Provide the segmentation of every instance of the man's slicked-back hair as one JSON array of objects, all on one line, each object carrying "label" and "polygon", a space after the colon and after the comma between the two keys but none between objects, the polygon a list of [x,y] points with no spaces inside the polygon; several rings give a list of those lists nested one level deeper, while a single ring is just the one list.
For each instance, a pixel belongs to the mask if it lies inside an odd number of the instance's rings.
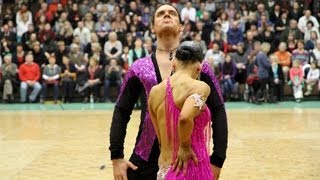
[{"label": "man's slicked-back hair", "polygon": [[153,26],[154,24],[155,16],[157,12],[157,11],[161,6],[168,5],[174,8],[178,14],[179,22],[181,25],[182,23],[181,15],[179,11],[176,7],[171,4],[167,3],[162,3],[158,5],[153,15],[152,16],[152,22],[151,22]]}]

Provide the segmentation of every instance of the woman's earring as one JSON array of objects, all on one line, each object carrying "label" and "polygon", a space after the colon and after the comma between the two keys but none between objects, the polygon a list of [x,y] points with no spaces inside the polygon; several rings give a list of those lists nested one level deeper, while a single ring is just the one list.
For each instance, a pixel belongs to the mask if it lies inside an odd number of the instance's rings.
[{"label": "woman's earring", "polygon": [[200,72],[197,78],[197,80],[200,80],[201,76],[201,74]]}]

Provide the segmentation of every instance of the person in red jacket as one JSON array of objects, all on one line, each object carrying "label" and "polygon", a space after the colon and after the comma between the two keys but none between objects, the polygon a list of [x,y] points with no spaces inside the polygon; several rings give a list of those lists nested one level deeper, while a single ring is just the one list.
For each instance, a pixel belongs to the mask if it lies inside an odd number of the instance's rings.
[{"label": "person in red jacket", "polygon": [[32,53],[30,52],[26,55],[25,60],[26,62],[19,67],[19,77],[21,81],[20,88],[20,94],[21,102],[26,102],[26,98],[28,86],[34,88],[29,97],[29,102],[34,102],[40,91],[42,87],[41,86],[39,82],[40,76],[41,75],[39,66],[38,64],[33,62],[34,58]]}]

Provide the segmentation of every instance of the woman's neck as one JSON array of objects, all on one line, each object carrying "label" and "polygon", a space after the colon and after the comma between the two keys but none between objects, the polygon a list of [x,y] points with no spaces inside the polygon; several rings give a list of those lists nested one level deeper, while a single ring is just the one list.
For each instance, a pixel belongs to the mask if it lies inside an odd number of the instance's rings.
[{"label": "woman's neck", "polygon": [[197,77],[197,75],[193,72],[195,71],[189,68],[184,68],[186,69],[181,69],[176,71],[174,74],[177,76],[184,77],[184,78],[187,77],[194,79],[198,78]]}]

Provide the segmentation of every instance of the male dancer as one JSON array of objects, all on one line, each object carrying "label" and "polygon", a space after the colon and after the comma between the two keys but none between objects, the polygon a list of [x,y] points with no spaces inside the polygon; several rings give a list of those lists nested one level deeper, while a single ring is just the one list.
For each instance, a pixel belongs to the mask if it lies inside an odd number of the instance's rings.
[{"label": "male dancer", "polygon": [[[119,180],[126,179],[141,180],[155,180],[157,177],[159,150],[159,146],[146,105],[149,93],[152,87],[170,76],[172,69],[172,65],[171,60],[176,49],[179,45],[179,35],[183,29],[183,25],[181,24],[180,15],[176,8],[171,5],[166,4],[158,7],[153,17],[153,24],[152,31],[157,35],[157,49],[152,55],[136,61],[127,73],[120,92],[115,108],[112,121],[110,135],[110,145],[111,157],[113,164],[114,179]],[[220,169],[223,165],[226,155],[228,130],[227,129],[227,121],[225,109],[219,85],[211,68],[207,62],[202,65],[201,80],[205,82],[210,86],[211,90],[210,94],[206,102],[212,114],[212,118],[213,140],[214,144],[213,153],[210,158],[213,174],[217,180],[220,174]],[[129,161],[124,158],[123,148],[127,125],[130,119],[131,114],[135,104],[141,93],[142,97],[141,121],[137,138],[133,154],[131,156]]]}]

